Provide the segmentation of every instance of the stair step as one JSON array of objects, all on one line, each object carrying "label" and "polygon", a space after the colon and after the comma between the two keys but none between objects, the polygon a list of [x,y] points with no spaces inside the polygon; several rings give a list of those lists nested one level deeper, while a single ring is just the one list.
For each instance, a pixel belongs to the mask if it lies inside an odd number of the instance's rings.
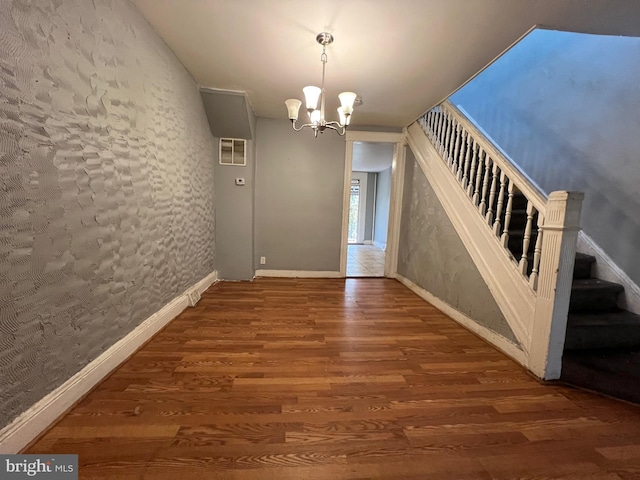
[{"label": "stair step", "polygon": [[598,279],[575,279],[573,282],[570,301],[569,312],[573,313],[584,312],[614,312],[618,310],[617,303],[617,297],[625,289],[622,285]]},{"label": "stair step", "polygon": [[586,279],[591,278],[591,269],[593,262],[594,264],[597,259],[593,256],[581,253],[576,253],[576,258],[575,260],[573,278],[576,279]]},{"label": "stair step", "polygon": [[640,403],[640,358],[640,349],[598,349],[596,350],[579,350],[567,351],[563,354],[561,381],[565,383],[598,392],[635,403]]},{"label": "stair step", "polygon": [[594,314],[578,313],[569,314],[568,319],[565,343],[565,350],[591,349],[598,348],[630,348],[635,347],[640,348],[640,316],[624,310],[614,312]]}]

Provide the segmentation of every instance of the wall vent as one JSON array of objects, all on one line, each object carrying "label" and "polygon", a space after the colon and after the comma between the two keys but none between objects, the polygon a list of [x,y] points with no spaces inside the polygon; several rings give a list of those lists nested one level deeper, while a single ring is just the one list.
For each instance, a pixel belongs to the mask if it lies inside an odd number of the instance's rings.
[{"label": "wall vent", "polygon": [[223,165],[246,166],[246,140],[242,139],[224,138],[220,138],[219,145],[219,163]]},{"label": "wall vent", "polygon": [[193,288],[187,292],[188,301],[188,305],[191,307],[195,307],[200,299],[201,298],[199,290],[197,287]]}]

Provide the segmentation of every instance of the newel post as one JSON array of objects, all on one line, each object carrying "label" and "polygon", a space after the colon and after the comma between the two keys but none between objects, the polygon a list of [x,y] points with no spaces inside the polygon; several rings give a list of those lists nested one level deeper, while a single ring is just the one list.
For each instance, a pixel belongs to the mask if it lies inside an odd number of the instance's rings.
[{"label": "newel post", "polygon": [[536,376],[545,379],[556,379],[560,377],[562,357],[564,345],[576,250],[582,204],[584,193],[557,191],[549,195],[542,231],[543,236],[536,302],[530,349],[529,368]]}]

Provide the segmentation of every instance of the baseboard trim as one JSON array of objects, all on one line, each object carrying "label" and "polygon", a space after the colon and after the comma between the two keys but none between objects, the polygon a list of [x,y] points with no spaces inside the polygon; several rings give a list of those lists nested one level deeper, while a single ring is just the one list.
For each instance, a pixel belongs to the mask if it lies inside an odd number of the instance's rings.
[{"label": "baseboard trim", "polygon": [[255,275],[257,277],[270,277],[293,278],[345,278],[339,271],[305,271],[283,270],[269,270],[265,269],[263,270],[256,270]]},{"label": "baseboard trim", "polygon": [[602,248],[597,245],[593,239],[582,231],[578,233],[577,251],[594,256],[597,260],[593,266],[592,275],[597,278],[607,281],[618,283],[624,286],[624,294],[619,296],[619,307],[640,315],[640,288],[611,258]]},{"label": "baseboard trim", "polygon": [[375,241],[374,240],[373,245],[384,251],[386,251],[386,248],[387,244],[385,243]]},{"label": "baseboard trim", "polygon": [[527,368],[527,359],[525,353],[514,344],[506,338],[479,324],[462,312],[461,312],[397,272],[396,279],[419,296],[461,325],[474,333],[498,349],[503,353],[521,365]]},{"label": "baseboard trim", "polygon": [[[0,453],[7,454],[18,453],[35,439],[87,393],[126,360],[188,306],[187,294],[182,294],[157,311],[77,373],[24,412],[0,431]],[[201,294],[217,281],[217,272],[214,271],[196,284]]]},{"label": "baseboard trim", "polygon": [[196,284],[200,293],[203,293],[214,284],[219,282],[218,274],[217,270],[211,273],[201,280]]}]

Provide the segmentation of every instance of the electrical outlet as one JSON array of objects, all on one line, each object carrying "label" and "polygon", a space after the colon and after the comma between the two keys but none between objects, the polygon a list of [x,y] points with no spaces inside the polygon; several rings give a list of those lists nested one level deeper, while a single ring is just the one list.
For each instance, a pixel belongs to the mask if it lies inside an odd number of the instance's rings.
[{"label": "electrical outlet", "polygon": [[260,263],[261,265],[265,265],[266,263],[266,258],[265,256],[261,256],[260,259]]}]

